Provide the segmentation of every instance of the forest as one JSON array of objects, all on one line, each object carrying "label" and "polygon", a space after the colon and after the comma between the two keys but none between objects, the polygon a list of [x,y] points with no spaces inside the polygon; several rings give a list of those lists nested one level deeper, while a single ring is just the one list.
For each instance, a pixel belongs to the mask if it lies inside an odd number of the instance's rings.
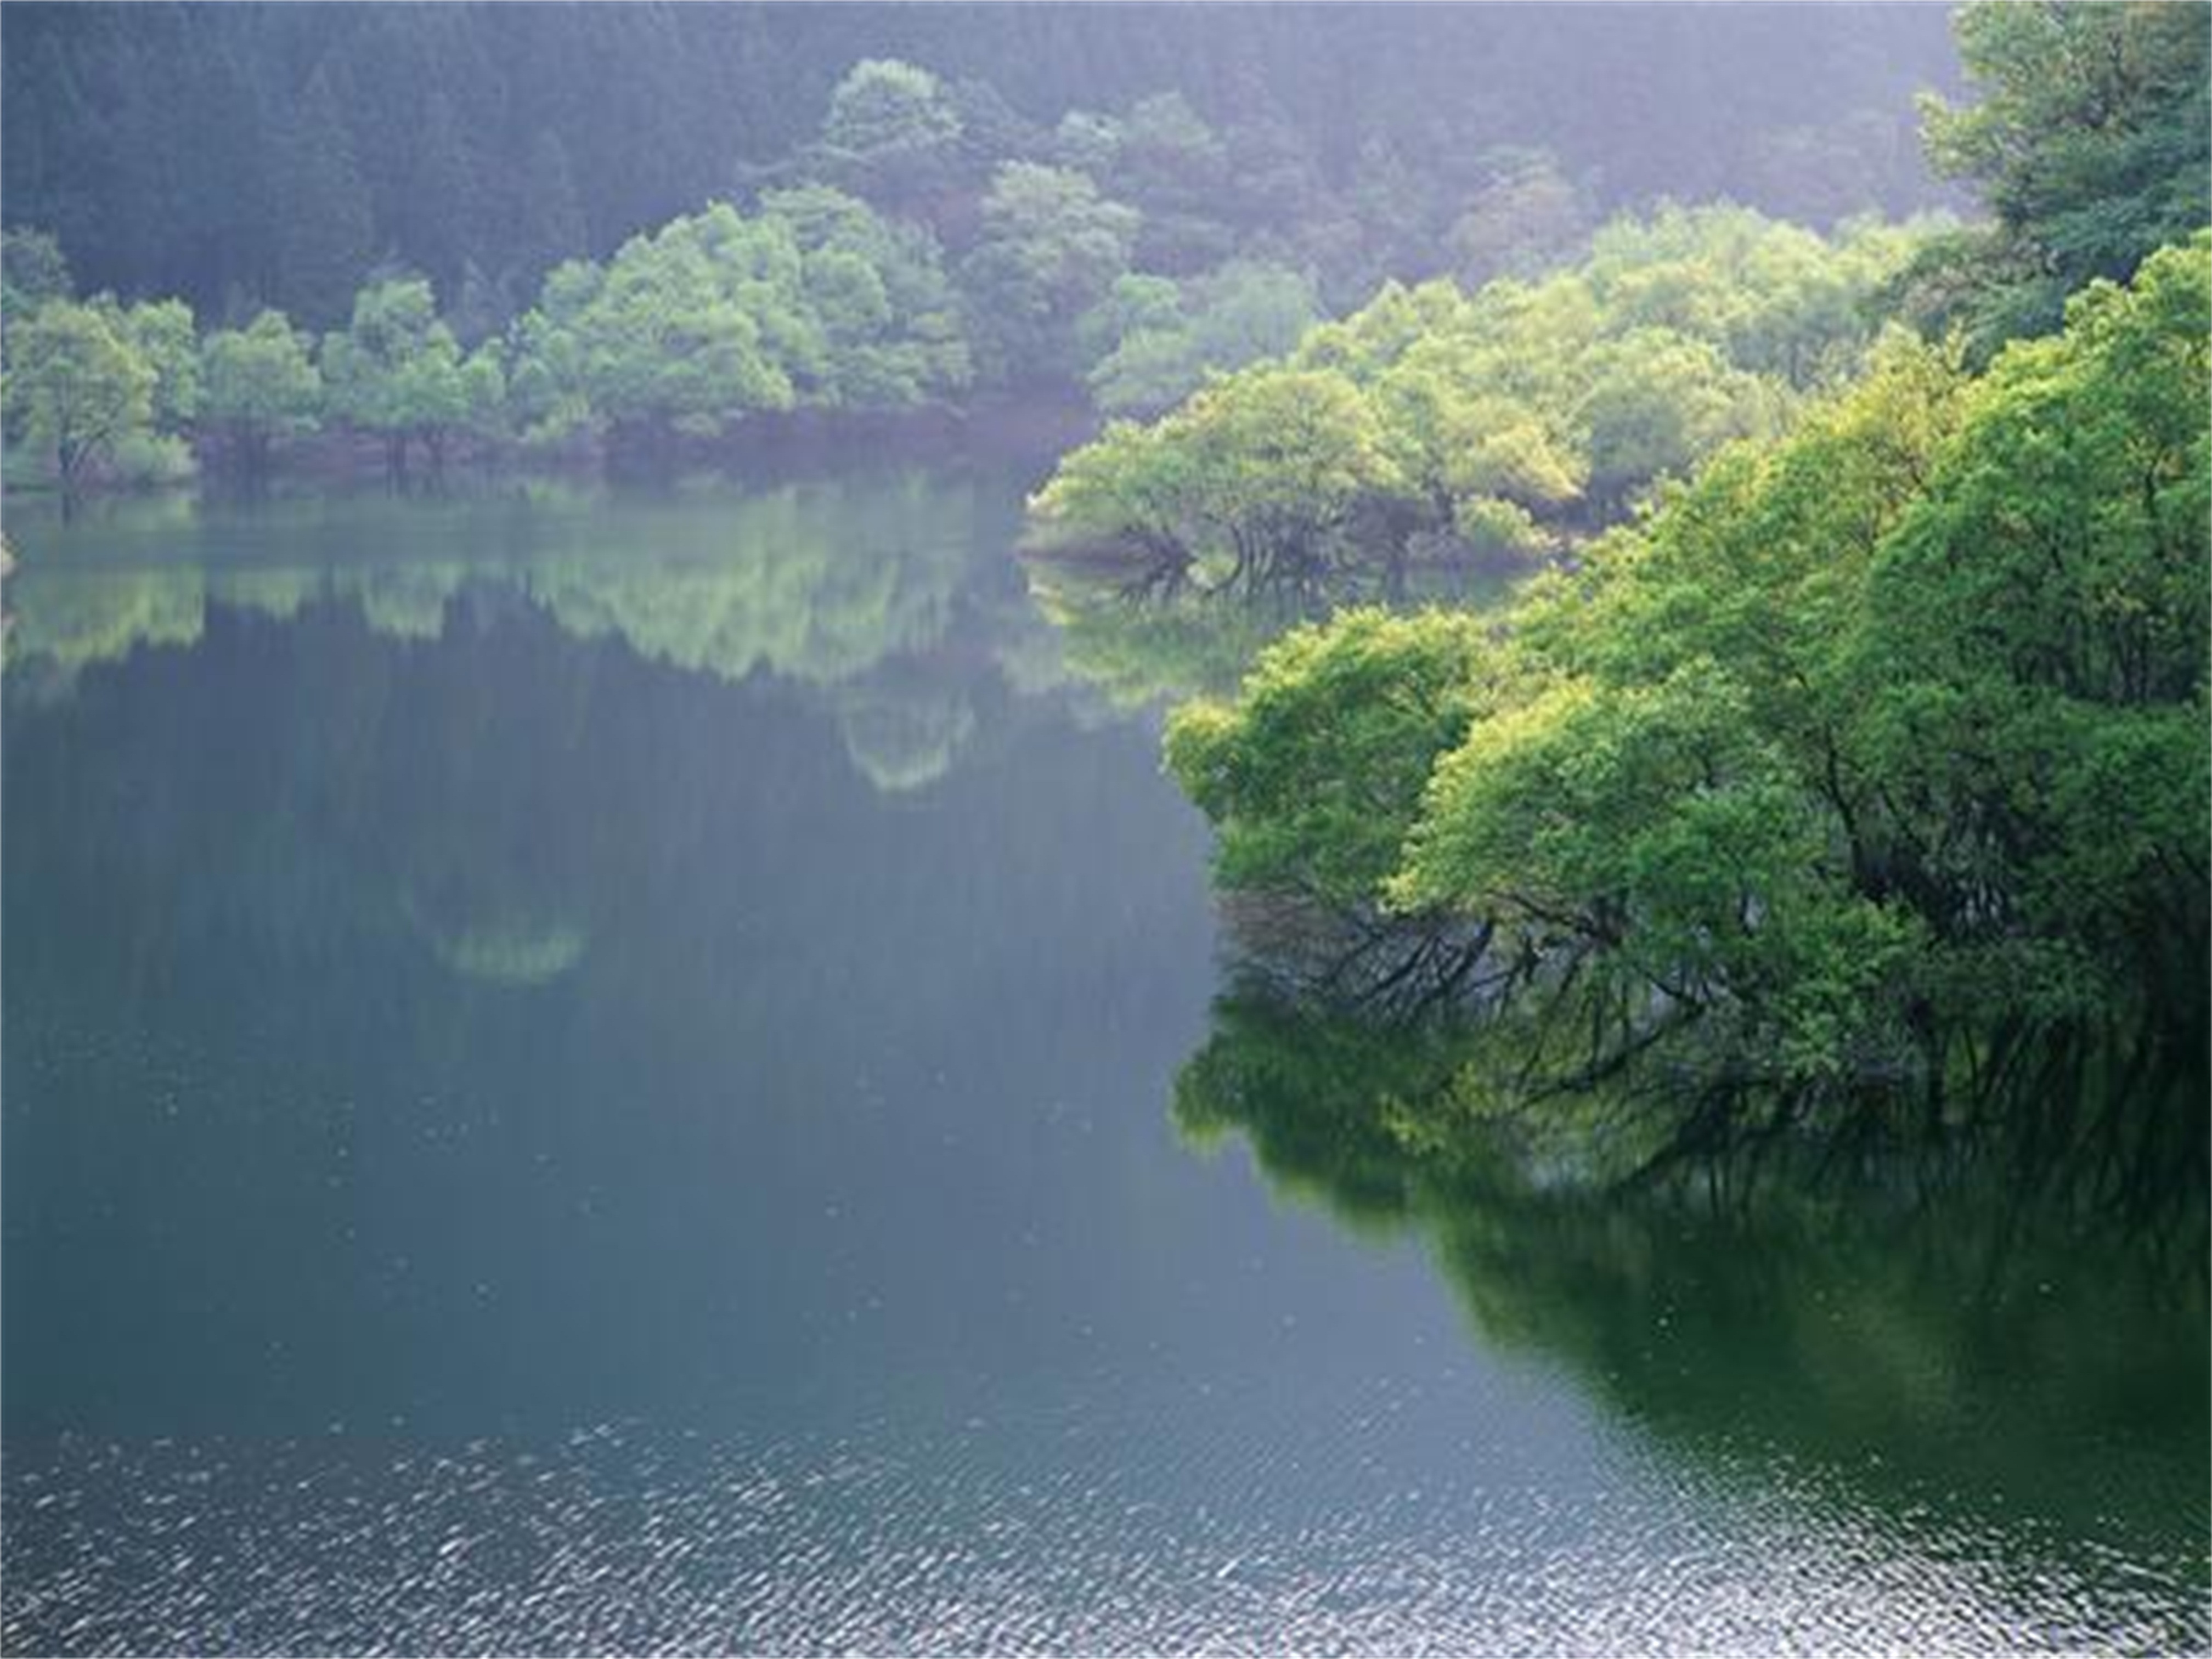
[{"label": "forest", "polygon": [[2212,0],[1005,4],[7,0],[0,8],[0,1651],[63,1654],[2212,1654]]},{"label": "forest", "polygon": [[[1669,1100],[1704,1125],[1755,1104],[1786,1116],[1901,1097],[1936,1124],[2063,1098],[2110,1118],[2182,1078],[2178,1107],[2201,1118],[2208,997],[2208,574],[2212,574],[2212,236],[2208,236],[2205,16],[2193,7],[1984,7],[1958,17],[1972,100],[1927,106],[1929,163],[1979,193],[1985,213],[1960,227],[1814,235],[1709,209],[1609,225],[1576,262],[1535,278],[1398,288],[1147,422],[1119,422],[1067,459],[1033,503],[1033,543],[1184,617],[1262,601],[1285,620],[1328,613],[1266,646],[1242,684],[1200,685],[1168,729],[1167,763],[1217,831],[1216,880],[1236,905],[1255,965],[1323,1004],[1415,1022],[1446,1009],[1476,1019],[1480,1052],[1428,1096],[1430,1124],[1591,1097]],[[1532,571],[1504,605],[1399,605],[1421,574],[1507,562]]]},{"label": "forest", "polygon": [[[1823,228],[1945,204],[1911,137],[1910,94],[1946,67],[1941,20],[1843,11],[1784,28],[1757,13],[1541,14],[1507,36],[1482,9],[1452,9],[1377,33],[1339,14],[1292,9],[1231,21],[1199,9],[1154,8],[1140,32],[1070,9],[993,16],[954,5],[875,18],[856,40],[771,7],[627,6],[573,28],[529,9],[452,5],[422,20],[343,6],[309,29],[275,8],[28,6],[11,32],[6,65],[5,430],[14,483],[176,483],[200,465],[250,479],[342,443],[435,473],[452,453],[651,460],[800,416],[871,416],[1059,398],[1114,414],[1158,415],[1219,372],[1291,350],[1311,325],[1367,304],[1381,283],[1535,275],[1582,253],[1609,219],[1728,191],[1751,210]],[[1532,97],[1531,49],[1584,75],[1636,64],[1650,106],[1625,111]],[[645,119],[610,130],[585,88],[609,71],[656,88]],[[1711,55],[1723,52],[1819,94],[1709,94]],[[1443,57],[1483,66],[1472,95],[1412,99]],[[1333,56],[1368,64],[1352,110],[1313,67]],[[1874,257],[1863,251],[1826,281],[1842,303]]]},{"label": "forest", "polygon": [[[577,172],[559,123],[447,88],[457,65],[527,63],[531,22],[457,7],[427,35],[369,10],[325,36],[311,65],[274,14],[175,9],[123,32],[97,7],[38,15],[9,53],[10,112],[31,106],[42,144],[9,145],[3,387],[12,465],[61,488],[187,477],[202,460],[252,481],[320,431],[436,477],[456,452],[662,462],[803,416],[834,422],[1036,397],[1085,399],[1105,427],[1066,455],[1030,505],[1033,585],[1078,665],[1127,698],[1183,700],[1166,738],[1170,768],[1218,831],[1217,878],[1255,949],[1304,991],[1371,1010],[1479,1012],[1524,1096],[1650,1074],[1819,1095],[1910,1085],[1930,1103],[2021,1088],[2029,1060],[2152,1072],[2204,1046],[2207,40],[2195,7],[1969,6],[1953,22],[1964,87],[1923,93],[1910,154],[1887,148],[1914,110],[1860,103],[1911,60],[1849,52],[1856,13],[1763,39],[1754,21],[1637,12],[1602,50],[1650,49],[1661,96],[1681,100],[1702,31],[1750,30],[1737,50],[1844,53],[1818,101],[1654,132],[1647,175],[1565,114],[1487,98],[1460,131],[1412,131],[1389,99],[1323,124],[1293,78],[1264,73],[1277,33],[1343,25],[1277,11],[1249,31],[1163,12],[1188,51],[1091,73],[1083,12],[1035,15],[1033,63],[975,56],[994,35],[919,14],[907,58],[839,59],[834,30],[780,58],[775,12],[629,13],[596,46],[657,64],[675,97],[696,52],[776,80],[699,204],[641,227],[605,205],[669,199]],[[64,210],[152,190],[167,140],[122,144],[124,99],[99,133],[78,91],[145,73],[160,35],[226,96],[184,100],[173,118],[283,107],[287,143],[263,169],[277,239],[153,262]],[[409,70],[424,134],[401,173],[362,143],[363,100]],[[1720,149],[1744,199],[1683,204],[1698,146]],[[1481,33],[1469,10],[1376,46],[1407,73],[1423,29]],[[1597,49],[1560,13],[1535,38]],[[500,195],[508,212],[435,212]]]}]

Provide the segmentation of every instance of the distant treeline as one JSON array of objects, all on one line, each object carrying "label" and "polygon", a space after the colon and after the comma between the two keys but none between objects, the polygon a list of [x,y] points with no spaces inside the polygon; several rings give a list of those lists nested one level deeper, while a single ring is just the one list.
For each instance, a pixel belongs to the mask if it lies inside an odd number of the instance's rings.
[{"label": "distant treeline", "polygon": [[[0,201],[8,223],[57,234],[87,291],[184,297],[202,317],[237,326],[271,306],[319,330],[343,323],[369,269],[403,264],[501,321],[562,258],[608,255],[629,237],[716,199],[748,195],[766,163],[856,187],[877,209],[927,223],[955,258],[967,252],[992,174],[1010,159],[1074,164],[1145,216],[1139,264],[1182,275],[1240,251],[1316,269],[1333,307],[1360,302],[1383,277],[1443,275],[1454,226],[1495,174],[1498,145],[1541,148],[1601,212],[1658,198],[1729,198],[1802,223],[1927,205],[1929,186],[1913,138],[1911,94],[1956,76],[1942,11],[1922,8],[1408,8],[1382,26],[1362,7],[690,6],[13,4],[0,22]],[[822,113],[853,64],[873,57],[911,61],[943,82],[939,142],[892,169],[837,154]],[[1171,92],[1206,130],[1156,118],[1118,158],[1105,131],[1141,99]]]},{"label": "distant treeline", "polygon": [[[495,26],[468,11],[368,26],[343,12],[276,143],[283,177],[307,180],[297,203],[261,202],[277,229],[272,264],[249,282],[231,272],[211,302],[195,229],[173,226],[171,298],[119,300],[94,274],[134,270],[76,210],[107,174],[56,193],[48,173],[114,158],[64,93],[80,78],[69,56],[109,37],[49,19],[10,30],[9,74],[28,58],[53,70],[28,93],[47,125],[23,131],[27,183],[9,185],[5,270],[7,435],[17,456],[72,491],[94,480],[155,483],[185,476],[201,456],[258,476],[284,442],[325,429],[379,440],[392,471],[441,467],[456,445],[567,452],[595,445],[653,457],[768,414],[907,411],[994,394],[1085,389],[1107,413],[1156,414],[1219,371],[1292,349],[1309,327],[1400,274],[1481,281],[1544,270],[1584,251],[1618,184],[1542,147],[1474,143],[1480,123],[1455,113],[1434,143],[1406,149],[1380,125],[1342,154],[1343,130],[1289,119],[1261,76],[1218,124],[1178,90],[1148,92],[1115,112],[1069,108],[1051,125],[1019,113],[986,83],[880,57],[850,64],[775,159],[731,160],[715,201],[635,233],[603,262],[574,257],[597,240],[577,167],[556,130],[538,127],[498,212],[460,161],[419,180],[411,205],[457,228],[386,238],[340,84],[406,40]],[[1807,126],[1731,133],[1747,195],[1782,196],[1813,219],[1923,188],[1865,118],[1851,118],[1815,143]],[[175,110],[200,99],[191,54],[289,39],[272,21],[236,32],[149,10],[127,30],[152,75],[150,46],[176,30]],[[459,134],[451,108],[432,102],[404,152],[424,166]],[[570,36],[591,40],[603,21],[575,13]],[[296,295],[289,313],[250,296]],[[1764,36],[1721,39],[1755,56]]]}]

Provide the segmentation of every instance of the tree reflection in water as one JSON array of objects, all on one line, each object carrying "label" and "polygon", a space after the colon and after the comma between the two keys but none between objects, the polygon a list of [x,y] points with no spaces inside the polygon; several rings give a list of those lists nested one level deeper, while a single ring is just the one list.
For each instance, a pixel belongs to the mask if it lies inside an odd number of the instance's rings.
[{"label": "tree reflection in water", "polygon": [[1615,1088],[1515,1112],[1484,1084],[1488,1034],[1472,1023],[1376,1024],[1247,991],[1224,997],[1176,1085],[1174,1118],[1195,1147],[1241,1137],[1271,1188],[1370,1237],[1413,1236],[1425,1243],[1483,1342],[1524,1350],[1565,1366],[1626,1418],[1698,1467],[1797,1470],[1857,1502],[1920,1505],[1960,1524],[2008,1507],[2053,1522],[2051,1535],[2139,1552],[2191,1584],[2204,1578],[2207,1349],[2203,1077],[2175,1076],[2135,1097],[2124,1120],[2079,1102],[2013,1102],[2002,1124],[1929,1133],[1916,1112],[1889,1114],[1875,1101],[1814,1124],[1741,1109],[1720,1134],[1693,1103]]}]

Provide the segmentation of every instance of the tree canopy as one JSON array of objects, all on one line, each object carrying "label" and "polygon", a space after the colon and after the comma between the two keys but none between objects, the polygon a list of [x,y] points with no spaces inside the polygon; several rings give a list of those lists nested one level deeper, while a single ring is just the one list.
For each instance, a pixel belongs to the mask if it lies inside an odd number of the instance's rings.
[{"label": "tree canopy", "polygon": [[[1388,287],[1357,313],[1309,329],[1286,357],[1222,378],[1146,428],[1119,425],[1068,458],[1034,503],[1042,544],[1132,542],[1147,553],[1240,584],[1308,577],[1332,565],[1395,568],[1410,560],[1526,554],[1558,543],[1737,437],[1773,435],[1808,394],[1856,368],[1874,333],[1861,307],[1907,257],[1909,232],[1861,226],[1832,240],[1735,208],[1668,210],[1604,228],[1583,263],[1532,283],[1503,279],[1468,295],[1448,283]],[[1183,325],[1162,293],[1124,286],[1115,298],[1133,312],[1123,349]]]},{"label": "tree canopy", "polygon": [[1961,106],[1933,94],[1923,99],[1927,149],[1938,173],[1978,186],[1993,222],[1960,232],[1923,252],[1907,275],[1910,301],[1936,327],[1961,324],[1984,356],[2012,336],[2049,331],[2059,325],[2067,295],[2092,278],[2127,279],[2147,255],[2212,222],[2212,43],[2199,9],[2137,0],[2106,6],[2038,1],[2038,4],[1972,4],[1960,12],[1955,33],[1977,100]]},{"label": "tree canopy", "polygon": [[1892,340],[1861,383],[1824,396],[1787,437],[1729,448],[1649,518],[1588,548],[1582,567],[1536,581],[1500,620],[1346,615],[1271,647],[1233,701],[1187,707],[1170,726],[1169,762],[1219,831],[1221,880],[1408,918],[1449,916],[1497,930],[1492,959],[1519,963],[1529,1003],[1575,1002],[1532,1079],[1597,1076],[1674,1039],[1722,1070],[1801,1085],[1887,1070],[1945,1081],[2058,1030],[2185,1048],[2201,1038],[2206,951],[2208,581],[2212,580],[2212,440],[2203,413],[2212,392],[2212,240],[2147,260],[2132,286],[2094,283],[2073,301],[2061,336],[2013,345],[1978,380],[1942,350]]}]

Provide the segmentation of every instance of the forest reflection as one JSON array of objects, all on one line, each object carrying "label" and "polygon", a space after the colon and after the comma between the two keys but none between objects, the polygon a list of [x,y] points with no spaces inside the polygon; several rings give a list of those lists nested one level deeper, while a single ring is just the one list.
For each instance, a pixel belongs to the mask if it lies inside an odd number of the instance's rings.
[{"label": "forest reflection", "polygon": [[[7,581],[9,692],[33,702],[68,698],[85,670],[155,647],[195,646],[219,611],[290,623],[313,607],[349,611],[382,639],[422,644],[483,628],[520,608],[538,611],[575,641],[614,641],[645,661],[735,684],[758,673],[819,691],[836,712],[851,763],[881,789],[913,790],[940,778],[976,726],[966,665],[934,664],[961,606],[986,612],[987,631],[1030,690],[1056,689],[1065,677],[1024,634],[1038,630],[1019,597],[978,582],[978,549],[993,544],[1020,495],[1004,480],[915,467],[870,476],[611,502],[586,489],[535,481],[498,493],[441,503],[368,496],[268,503],[246,514],[204,520],[183,500],[125,502],[78,532],[101,556],[81,561],[76,548],[27,563]],[[310,563],[255,564],[257,546],[313,535],[340,553]],[[164,538],[193,548],[198,556],[174,556]]]},{"label": "forest reflection", "polygon": [[[623,503],[617,517],[592,514],[590,491],[536,481],[501,495],[439,504],[365,495],[276,505],[201,532],[250,532],[235,557],[218,541],[208,560],[71,568],[67,554],[29,566],[10,579],[11,658],[38,676],[61,676],[149,644],[192,642],[211,604],[288,619],[312,601],[351,602],[375,631],[403,638],[437,638],[456,596],[471,585],[507,586],[581,638],[615,633],[647,658],[738,679],[757,668],[820,684],[836,682],[943,632],[946,606],[973,550],[979,502],[973,482],[915,469],[867,481],[867,485],[790,483],[744,493]],[[315,564],[256,568],[250,562],[256,542],[310,528],[302,519],[337,526],[360,556]],[[131,503],[95,532],[107,553],[195,526],[189,502]],[[392,546],[417,546],[441,527],[454,548],[386,562],[376,556]],[[623,545],[593,539],[611,523]]]},{"label": "forest reflection", "polygon": [[1648,1100],[1590,1093],[1534,1117],[1494,1110],[1480,1033],[1445,1021],[1385,1026],[1239,990],[1216,1004],[1207,1039],[1179,1074],[1172,1114],[1194,1149],[1241,1140],[1274,1191],[1370,1239],[1413,1237],[1425,1246],[1481,1340],[1565,1366],[1583,1388],[1694,1467],[1761,1482],[1790,1474],[1831,1503],[1917,1510],[1932,1531],[2010,1505],[2067,1538],[2144,1553],[2183,1587],[2203,1585],[2204,1492],[2171,1476],[2203,1465],[2206,1368],[2204,1146],[2185,1113],[2140,1112],[2126,1122],[2166,1131],[2158,1145],[2133,1145],[2112,1120],[2057,1100],[1996,1127],[1938,1133],[1869,1115],[1686,1142]]},{"label": "forest reflection", "polygon": [[1189,586],[1158,590],[1142,581],[1142,562],[1098,556],[1079,557],[1035,555],[1024,561],[1030,591],[1039,612],[1059,630],[1068,670],[1118,708],[1165,706],[1197,697],[1229,697],[1263,648],[1297,626],[1322,621],[1347,605],[1379,602],[1404,611],[1438,604],[1480,608],[1498,601],[1536,565],[1511,560],[1428,568],[1409,574],[1387,594],[1356,575],[1249,593],[1209,592]]},{"label": "forest reflection", "polygon": [[[488,987],[530,988],[568,976],[607,935],[636,929],[623,912],[666,868],[751,833],[832,805],[857,781],[878,796],[918,796],[939,784],[972,749],[1002,745],[1040,720],[1107,718],[1103,701],[1073,678],[1006,554],[1019,514],[1023,479],[1011,469],[893,466],[733,489],[725,485],[628,495],[540,481],[432,501],[371,495],[269,500],[238,510],[156,497],[103,505],[66,527],[31,519],[16,532],[27,556],[5,585],[7,693],[25,717],[78,757],[50,782],[88,800],[176,786],[147,810],[170,819],[163,834],[114,823],[118,864],[161,873],[213,848],[227,877],[179,884],[187,902],[145,911],[170,927],[249,930],[286,957],[386,939]],[[191,787],[159,762],[154,731],[98,743],[116,696],[156,696],[170,724],[262,734],[228,764],[222,787]],[[244,678],[283,672],[295,689],[277,714],[252,709]],[[726,778],[729,757],[765,749]]]}]

